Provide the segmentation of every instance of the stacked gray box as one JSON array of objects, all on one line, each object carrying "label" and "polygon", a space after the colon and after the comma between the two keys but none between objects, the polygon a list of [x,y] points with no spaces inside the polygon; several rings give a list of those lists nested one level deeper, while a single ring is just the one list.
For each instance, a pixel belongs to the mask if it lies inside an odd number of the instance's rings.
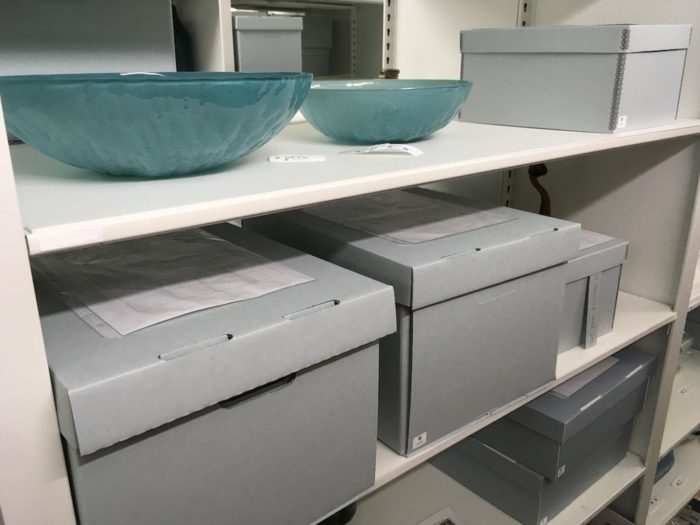
[{"label": "stacked gray box", "polygon": [[302,70],[301,46],[301,37],[303,26],[303,17],[286,16],[237,15],[233,17],[236,69],[240,71],[271,72],[278,71],[297,72]]},{"label": "stacked gray box", "polygon": [[669,124],[675,120],[687,50],[691,32],[691,25],[622,25],[542,27],[468,30],[461,32],[462,78],[475,82],[459,117],[465,121],[496,124],[597,132],[615,132]]},{"label": "stacked gray box", "polygon": [[103,337],[61,301],[52,286],[40,287],[38,295],[61,432],[65,441],[78,517],[83,525],[153,525],[179,523],[216,524],[310,523],[373,485],[376,445],[378,361],[376,339],[395,330],[392,288],[228,225],[212,229],[218,236],[315,279],[254,298],[192,313],[119,337]]},{"label": "stacked gray box", "polygon": [[431,459],[431,463],[476,494],[486,500],[524,525],[544,525],[564,509],[589,486],[604,475],[625,457],[632,429],[632,422],[624,426],[614,438],[597,449],[587,462],[574,472],[555,483],[511,459],[473,437],[469,437]]},{"label": "stacked gray box", "polygon": [[474,435],[477,439],[522,465],[553,481],[558,481],[587,461],[597,449],[619,434],[621,427],[634,418],[643,406],[648,380],[655,362],[654,356],[634,348],[628,348],[605,360],[480,431]]},{"label": "stacked gray box", "polygon": [[558,351],[562,352],[578,346],[586,348],[596,344],[598,337],[611,331],[613,326],[622,267],[627,254],[628,242],[592,232],[582,231],[581,242],[578,256],[567,264],[567,280],[564,310],[561,325]]},{"label": "stacked gray box", "polygon": [[[379,438],[401,454],[410,453],[554,379],[557,341],[564,293],[565,262],[577,254],[580,225],[511,209],[469,202],[423,189],[385,193],[308,209],[243,221],[244,226],[340,265],[393,285],[397,302],[398,332],[380,341],[380,399]],[[391,220],[407,221],[420,229],[449,223],[449,217],[444,222],[424,223],[428,208],[412,211],[416,199],[455,213],[458,220],[492,214],[506,219],[501,223],[463,230],[423,242],[398,242],[382,234],[376,235],[317,215],[353,212],[390,228],[378,211],[385,205],[398,212]]]}]

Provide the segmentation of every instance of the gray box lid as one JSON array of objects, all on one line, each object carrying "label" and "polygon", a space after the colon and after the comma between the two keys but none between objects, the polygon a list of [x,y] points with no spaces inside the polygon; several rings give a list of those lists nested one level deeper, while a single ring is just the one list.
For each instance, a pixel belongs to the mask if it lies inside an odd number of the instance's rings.
[{"label": "gray box lid", "polygon": [[[505,417],[507,417],[552,439],[563,443],[573,435],[577,433],[615,404],[650,376],[655,360],[655,356],[634,348],[628,348],[615,354],[613,364],[599,375],[586,383],[586,372],[573,378],[556,389],[546,393]],[[582,386],[577,389],[576,382],[581,382]]]},{"label": "gray box lid", "polygon": [[629,243],[627,241],[584,230],[582,230],[579,251],[577,257],[568,262],[567,269],[567,283],[573,282],[591,275],[595,274],[622,264],[626,258]]},{"label": "gray box lid", "polygon": [[84,456],[225,400],[371,342],[395,330],[395,308],[392,290],[387,286],[229,225],[211,227],[211,232],[251,251],[313,277],[314,281],[283,289],[259,297],[185,315],[118,338],[103,337],[90,327],[52,292],[38,282],[38,298],[45,344],[53,381],[61,431],[66,440]]},{"label": "gray box lid", "polygon": [[303,28],[303,21],[302,17],[286,16],[267,16],[245,15],[237,15],[233,17],[234,25],[234,29],[240,31],[301,31]]},{"label": "gray box lid", "polygon": [[417,309],[563,263],[575,257],[578,252],[580,228],[578,224],[509,208],[475,202],[428,190],[416,189],[390,192],[395,195],[412,194],[504,215],[510,219],[505,222],[416,244],[402,244],[377,236],[301,211],[295,211],[243,221],[255,230],[292,241],[294,245],[328,260],[392,285],[398,303]]},{"label": "gray box lid", "polygon": [[614,25],[569,26],[513,28],[475,29],[461,32],[461,49],[463,53],[630,53],[679,49],[688,49],[692,26],[684,24],[672,25],[646,25],[620,24]]}]

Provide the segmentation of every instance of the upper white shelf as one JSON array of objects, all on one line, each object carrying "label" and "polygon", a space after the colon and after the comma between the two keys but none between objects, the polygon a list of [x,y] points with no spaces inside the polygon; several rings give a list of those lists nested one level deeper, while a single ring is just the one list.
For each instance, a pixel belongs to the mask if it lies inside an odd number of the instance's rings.
[{"label": "upper white shelf", "polygon": [[[156,180],[111,177],[71,167],[43,156],[28,146],[12,146],[11,150],[20,206],[30,254],[38,254],[125,239],[299,207],[315,203],[397,188],[414,186],[467,175],[499,170],[598,151],[700,134],[700,120],[681,120],[669,126],[613,135],[484,125],[454,122],[428,139],[414,144],[425,153],[418,157],[382,155],[342,155],[351,147],[331,143],[307,124],[292,124],[261,149],[227,169],[203,175]],[[324,155],[327,161],[315,163],[270,163],[269,155]]]}]

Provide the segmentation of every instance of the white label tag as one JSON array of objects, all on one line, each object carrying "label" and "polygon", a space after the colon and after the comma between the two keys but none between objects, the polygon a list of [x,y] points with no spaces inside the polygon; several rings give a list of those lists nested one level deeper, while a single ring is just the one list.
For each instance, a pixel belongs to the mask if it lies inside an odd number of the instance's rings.
[{"label": "white label tag", "polygon": [[324,155],[273,155],[268,158],[269,162],[284,163],[294,163],[317,162],[324,162],[326,159]]},{"label": "white label tag", "polygon": [[621,115],[618,117],[617,124],[617,128],[619,129],[623,129],[626,127],[627,123],[627,116],[625,115]]},{"label": "white label tag", "polygon": [[415,156],[419,156],[423,154],[422,150],[410,145],[385,143],[371,146],[363,149],[343,151],[342,154],[397,154]]},{"label": "white label tag", "polygon": [[566,471],[566,465],[563,465],[558,469],[557,474],[557,478],[563,476]]},{"label": "white label tag", "polygon": [[427,442],[427,432],[424,432],[413,438],[412,445],[412,449],[414,450],[426,444]]},{"label": "white label tag", "polygon": [[160,73],[148,72],[130,72],[126,73],[120,73],[120,76],[124,76],[141,75],[153,76],[164,77],[164,75]]}]

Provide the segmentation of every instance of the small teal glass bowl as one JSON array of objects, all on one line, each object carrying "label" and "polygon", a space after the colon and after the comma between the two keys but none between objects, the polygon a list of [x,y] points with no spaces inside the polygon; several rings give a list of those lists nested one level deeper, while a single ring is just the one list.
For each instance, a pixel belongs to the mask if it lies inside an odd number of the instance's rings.
[{"label": "small teal glass bowl", "polygon": [[456,115],[469,93],[472,83],[468,81],[441,80],[377,79],[379,80],[325,81],[314,82],[301,109],[303,115],[314,128],[335,141],[356,144],[371,144],[391,142],[409,142],[423,138],[446,126]]},{"label": "small teal glass bowl", "polygon": [[79,74],[0,77],[0,93],[8,132],[45,154],[70,165],[115,175],[153,177],[173,176],[212,170],[247,155],[267,142],[285,127],[298,110],[308,92],[312,75],[300,73],[147,73],[115,74]]}]

